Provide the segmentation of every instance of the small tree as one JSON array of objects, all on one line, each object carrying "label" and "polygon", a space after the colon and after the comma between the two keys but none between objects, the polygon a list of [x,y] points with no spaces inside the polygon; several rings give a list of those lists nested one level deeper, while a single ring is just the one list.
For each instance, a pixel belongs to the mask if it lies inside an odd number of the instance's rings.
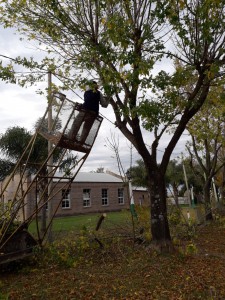
[{"label": "small tree", "polygon": [[104,168],[103,167],[99,167],[93,172],[96,173],[104,173]]},{"label": "small tree", "polygon": [[203,184],[203,192],[206,211],[206,217],[208,221],[213,218],[211,208],[211,200],[210,193],[212,185],[212,178],[225,166],[225,161],[224,156],[220,155],[225,146],[224,135],[224,131],[225,125],[224,121],[225,111],[225,107],[221,98],[222,91],[218,94],[218,90],[210,94],[207,102],[200,111],[189,124],[188,127],[192,140],[191,142],[186,145],[189,152],[191,161],[195,160],[195,161],[199,166],[201,170],[200,176],[201,176]]}]

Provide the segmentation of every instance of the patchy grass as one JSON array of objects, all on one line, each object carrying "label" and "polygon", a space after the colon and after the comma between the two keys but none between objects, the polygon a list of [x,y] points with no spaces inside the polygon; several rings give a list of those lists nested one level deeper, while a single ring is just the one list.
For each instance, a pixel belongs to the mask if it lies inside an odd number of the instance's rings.
[{"label": "patchy grass", "polygon": [[159,255],[150,249],[147,244],[134,244],[131,238],[126,236],[120,237],[117,228],[107,236],[104,228],[98,232],[98,237],[105,245],[101,248],[95,239],[97,233],[91,231],[87,229],[83,229],[79,237],[75,239],[69,233],[65,239],[56,241],[51,247],[47,247],[43,252],[39,252],[28,261],[15,264],[12,269],[1,273],[0,278],[0,299],[20,300],[41,299],[75,300],[82,299],[88,300],[111,299],[147,300],[156,299],[162,300],[181,299],[193,299],[214,300],[225,299],[225,282],[224,278],[225,270],[225,222],[220,221],[197,228],[195,236],[193,240],[180,241],[175,254],[167,255]]}]

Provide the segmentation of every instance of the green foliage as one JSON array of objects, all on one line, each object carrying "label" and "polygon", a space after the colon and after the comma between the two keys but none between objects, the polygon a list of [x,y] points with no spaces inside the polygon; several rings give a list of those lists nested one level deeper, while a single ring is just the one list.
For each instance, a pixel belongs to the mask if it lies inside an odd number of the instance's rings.
[{"label": "green foliage", "polygon": [[135,222],[136,232],[137,237],[141,238],[145,244],[150,242],[152,237],[151,233],[150,222],[150,212],[149,207],[140,206],[136,206],[135,208],[138,218],[136,224]]},{"label": "green foliage", "polygon": [[197,253],[198,251],[196,245],[192,243],[188,244],[187,243],[185,250],[185,254],[188,255],[192,255]]},{"label": "green foliage", "polygon": [[158,100],[154,99],[150,100],[149,99],[147,100],[143,100],[140,104],[136,111],[137,111],[143,120],[143,125],[145,129],[151,131],[155,128],[159,128],[160,124],[164,124],[168,122],[172,122],[173,119],[175,115],[175,111],[168,106],[166,102],[166,99],[162,99]]},{"label": "green foliage", "polygon": [[172,211],[169,215],[169,218],[168,219],[171,225],[171,226],[175,226],[180,224],[182,220],[182,214],[181,209],[173,207]]},{"label": "green foliage", "polygon": [[[20,85],[20,86],[24,87],[28,85],[35,85],[37,81],[44,81],[47,70],[46,68],[46,64],[43,60],[43,63],[39,63],[35,62],[33,58],[31,56],[29,59],[26,57],[22,58],[19,56],[15,58],[6,56],[0,54],[0,57],[3,57],[4,59],[9,61],[9,63],[3,63],[3,61],[0,61],[0,77],[5,83],[16,84]],[[27,71],[27,69],[32,70],[30,71],[36,70],[40,70],[37,72],[26,72],[21,71],[21,73],[15,72],[15,70],[17,66],[22,66],[20,67]]]},{"label": "green foliage", "polygon": [[[224,25],[224,19],[219,22],[221,14],[224,8],[224,4],[223,1],[215,1],[211,0],[207,1],[194,1],[190,2],[185,0],[186,1],[171,1],[167,3],[167,15],[173,27],[176,28],[179,38],[183,40],[183,47],[190,49],[188,56],[196,59],[197,61],[201,59],[204,55],[205,46],[212,47],[215,35],[221,35],[222,29]],[[186,12],[195,10],[195,15]],[[197,24],[193,22],[194,19],[198,20]],[[193,36],[197,36],[194,40]],[[212,51],[212,55],[214,54]]]},{"label": "green foliage", "polygon": [[84,258],[85,254],[90,248],[90,244],[89,235],[84,231],[75,239],[71,239],[71,235],[67,238],[56,241],[47,248],[47,254],[49,262],[47,263],[56,263],[60,265],[71,267],[75,267],[78,262]]},{"label": "green foliage", "polygon": [[9,294],[8,293],[6,294],[2,294],[0,291],[0,300],[8,300],[9,298]]},{"label": "green foliage", "polygon": [[[224,121],[225,107],[223,97],[220,96],[223,92],[223,88],[220,84],[222,80],[218,80],[218,84],[216,87],[212,87],[208,95],[207,101],[204,104],[201,109],[190,122],[187,128],[191,136],[191,141],[186,144],[189,154],[189,159],[192,170],[199,177],[202,184],[202,189],[204,193],[204,198],[207,203],[208,209],[211,205],[210,200],[209,201],[210,196],[211,182],[213,178],[218,175],[225,163],[225,159],[223,153],[225,145],[224,138],[224,128],[225,124]],[[222,183],[220,179],[220,185],[222,188]],[[219,180],[215,183],[219,184]]]},{"label": "green foliage", "polygon": [[182,164],[178,162],[178,161],[174,159],[169,162],[166,173],[166,182],[167,186],[171,185],[175,185],[178,188],[180,186],[184,185],[184,179],[183,168]]},{"label": "green foliage", "polygon": [[0,140],[0,148],[3,154],[8,158],[10,157],[12,160],[17,161],[22,155],[31,137],[31,133],[24,128],[23,128],[17,126],[13,127],[9,127],[4,134],[1,135]]},{"label": "green foliage", "polygon": [[[8,227],[7,230],[7,234],[11,234],[11,233],[15,232],[15,231],[21,224],[22,223],[16,220],[12,222],[10,220],[8,220],[9,221],[11,222],[8,222],[7,223],[7,219],[3,221],[6,221],[7,227]],[[1,221],[3,220],[0,220],[0,226],[3,224],[5,223]],[[1,230],[0,228],[0,232],[1,234]],[[5,215],[4,216],[5,218]]]},{"label": "green foliage", "polygon": [[1,161],[2,170],[2,174],[1,174],[3,178],[8,175],[19,159],[21,158],[21,169],[24,163],[26,164],[29,156],[29,162],[26,168],[33,172],[37,167],[37,163],[41,163],[47,156],[47,142],[44,138],[40,137],[40,136],[36,138],[35,144],[30,154],[30,150],[25,151],[32,137],[32,133],[24,128],[17,126],[13,126],[15,127],[10,127],[6,130],[4,134],[1,135],[0,140],[0,146],[1,152],[5,155],[7,159],[5,161]]},{"label": "green foliage", "polygon": [[130,173],[132,184],[135,186],[146,187],[148,186],[147,177],[147,173],[146,168],[144,164],[143,160],[137,160],[136,163],[136,165],[128,169],[128,170]]},{"label": "green foliage", "polygon": [[14,166],[14,163],[11,162],[5,159],[0,159],[0,180],[3,180],[7,174],[9,174],[12,170]]},{"label": "green foliage", "polygon": [[1,60],[0,63],[0,78],[7,83],[16,83],[16,80],[12,64],[8,64],[7,66],[3,66],[3,64]]},{"label": "green foliage", "polygon": [[219,224],[224,228],[225,228],[225,217],[221,217],[219,220]]},{"label": "green foliage", "polygon": [[[224,147],[224,124],[225,106],[224,101],[222,96],[221,96],[223,92],[223,88],[220,84],[218,81],[218,87],[212,87],[206,101],[201,109],[192,120],[187,127],[190,134],[194,137],[195,141],[195,146],[198,151],[206,155],[205,143],[207,142],[208,151],[212,154],[216,153],[215,149],[222,146]],[[201,124],[201,130],[198,129]]]},{"label": "green foliage", "polygon": [[218,223],[220,227],[225,228],[225,217],[223,213],[222,215],[220,211],[215,211],[213,214],[213,219],[214,219],[216,223]]},{"label": "green foliage", "polygon": [[1,203],[0,201],[0,237],[1,239],[4,234],[4,238],[8,238],[5,236],[13,234],[21,224],[21,222],[16,219],[17,218],[12,219],[13,210],[12,203],[9,199],[9,202],[7,203]]},{"label": "green foliage", "polygon": [[69,233],[63,238],[55,240],[52,244],[48,245],[44,248],[42,252],[36,252],[36,260],[38,264],[43,265],[56,265],[60,266],[73,268],[79,265],[83,264],[88,265],[92,265],[96,255],[103,256],[108,253],[112,253],[123,247],[124,239],[119,233],[114,236],[110,236],[101,230],[97,233],[89,228],[84,226],[82,230],[78,233],[72,232]]}]

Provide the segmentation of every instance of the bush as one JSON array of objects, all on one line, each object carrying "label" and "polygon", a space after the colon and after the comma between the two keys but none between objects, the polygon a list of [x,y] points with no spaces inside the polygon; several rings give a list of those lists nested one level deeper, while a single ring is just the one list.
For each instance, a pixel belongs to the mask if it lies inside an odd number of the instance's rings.
[{"label": "bush", "polygon": [[182,209],[175,207],[174,207],[168,215],[168,219],[172,238],[178,240],[189,240],[193,239],[196,235],[196,227],[197,223],[192,219],[186,220],[182,214]]},{"label": "bush", "polygon": [[144,242],[148,242],[150,241],[152,236],[151,235],[150,216],[150,209],[147,207],[141,206],[137,206],[136,209],[137,214],[137,218],[135,220],[135,236]]}]

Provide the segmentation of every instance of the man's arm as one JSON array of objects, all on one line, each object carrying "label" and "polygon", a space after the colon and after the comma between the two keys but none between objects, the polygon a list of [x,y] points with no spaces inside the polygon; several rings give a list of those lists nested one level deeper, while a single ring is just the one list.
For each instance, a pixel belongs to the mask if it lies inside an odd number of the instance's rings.
[{"label": "man's arm", "polygon": [[100,91],[100,103],[102,107],[107,108],[107,107],[109,103],[109,98],[105,96],[103,96],[103,95]]}]

